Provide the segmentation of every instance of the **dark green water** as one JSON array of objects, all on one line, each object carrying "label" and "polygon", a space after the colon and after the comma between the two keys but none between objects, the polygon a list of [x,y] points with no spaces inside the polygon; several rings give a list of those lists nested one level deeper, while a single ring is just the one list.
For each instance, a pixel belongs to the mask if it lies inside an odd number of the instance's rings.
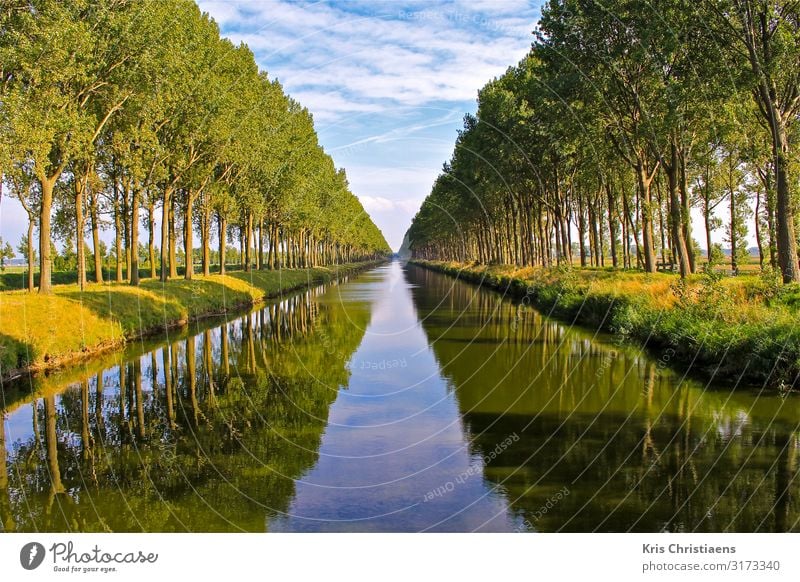
[{"label": "dark green water", "polygon": [[670,354],[652,355],[553,321],[498,295],[435,273],[395,262],[335,285],[310,290],[241,316],[209,322],[37,381],[34,396],[26,395],[26,387],[5,386],[0,453],[0,530],[11,531],[800,531],[798,462],[800,399],[703,385],[683,378],[665,366]]}]

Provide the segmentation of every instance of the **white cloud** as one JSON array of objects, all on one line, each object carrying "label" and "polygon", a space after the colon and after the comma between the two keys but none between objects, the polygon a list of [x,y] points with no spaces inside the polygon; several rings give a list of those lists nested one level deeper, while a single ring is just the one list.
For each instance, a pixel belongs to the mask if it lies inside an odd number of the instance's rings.
[{"label": "white cloud", "polygon": [[[228,2],[200,2],[201,8],[220,20],[232,40],[246,42],[266,69],[279,78],[291,93],[333,93],[343,97],[341,113],[353,112],[352,104],[372,101],[413,106],[438,101],[467,101],[475,98],[477,89],[492,77],[498,75],[524,55],[530,44],[530,34],[538,11],[527,2],[505,1],[418,4],[419,9],[404,9],[398,4],[345,3],[340,8],[321,2],[305,4],[279,1],[253,2],[236,0]],[[375,11],[369,15],[361,14],[366,6]],[[326,115],[336,110],[326,109]]]},{"label": "white cloud", "polygon": [[360,195],[359,199],[367,212],[384,212],[393,210],[397,207],[395,201],[382,197],[376,196]]},{"label": "white cloud", "polygon": [[413,216],[418,211],[423,199],[421,198],[414,198],[394,200],[379,196],[360,195],[359,199],[367,212],[371,213],[388,212],[398,211],[404,214]]},{"label": "white cloud", "polygon": [[332,121],[340,118],[341,114],[366,113],[380,112],[384,110],[383,106],[373,103],[361,102],[348,98],[336,91],[324,92],[318,92],[310,90],[295,91],[292,96],[311,111],[316,121]]}]

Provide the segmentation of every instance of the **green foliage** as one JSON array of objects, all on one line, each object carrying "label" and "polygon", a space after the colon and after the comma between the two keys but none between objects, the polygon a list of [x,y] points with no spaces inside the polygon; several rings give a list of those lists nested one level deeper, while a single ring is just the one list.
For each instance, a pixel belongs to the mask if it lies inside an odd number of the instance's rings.
[{"label": "green foliage", "polygon": [[10,243],[6,241],[5,243],[0,236],[0,270],[5,271],[6,265],[6,261],[15,257],[14,251]]},{"label": "green foliage", "polygon": [[708,261],[704,264],[704,271],[707,273],[711,273],[715,267],[723,263],[727,259],[721,245],[718,243],[712,243],[710,250]]},{"label": "green foliage", "polygon": [[61,252],[56,252],[53,255],[53,267],[55,271],[65,272],[66,271],[75,271],[77,263],[77,253],[71,245],[65,245]]},{"label": "green foliage", "polygon": [[[19,255],[27,260],[28,256],[28,239],[27,234],[23,234],[19,244],[17,246],[17,251]],[[34,241],[33,258],[34,262],[36,262],[38,254],[35,248],[35,243]]]},{"label": "green foliage", "polygon": [[[724,227],[735,275],[749,262],[747,238],[756,198],[761,247],[771,247],[770,260],[781,268],[784,280],[794,278],[798,264],[791,244],[795,201],[788,200],[786,174],[776,171],[781,162],[793,177],[796,165],[788,162],[799,107],[800,7],[796,3],[743,0],[709,3],[672,0],[653,6],[634,0],[614,0],[602,3],[579,0],[555,0],[545,4],[530,53],[480,90],[476,115],[466,115],[453,152],[407,233],[414,258],[546,267],[577,262],[584,266],[638,267],[650,272],[676,264],[684,278],[700,268],[699,251],[692,233],[694,211],[703,212],[706,245],[713,254],[712,232]],[[710,257],[710,268],[723,262],[718,255]]]},{"label": "green foliage", "polygon": [[[3,64],[0,88],[0,172],[13,174],[12,190],[29,212],[29,219],[54,218],[52,233],[48,220],[37,220],[45,249],[53,238],[65,242],[85,239],[88,220],[101,229],[104,215],[110,215],[126,252],[139,244],[137,226],[143,219],[148,227],[159,218],[150,214],[158,207],[161,222],[175,230],[187,253],[192,251],[192,230],[197,231],[207,252],[210,246],[212,222],[226,221],[255,244],[256,233],[273,250],[287,248],[293,265],[336,263],[387,254],[388,245],[348,186],[345,175],[319,145],[311,114],[284,92],[280,84],[259,70],[251,50],[221,37],[218,25],[191,0],[0,0],[0,60]],[[40,257],[42,273],[51,268],[82,268],[69,256]],[[160,246],[164,264],[172,261],[164,233]],[[140,265],[150,257],[135,247],[132,256]],[[86,265],[92,270],[92,253],[86,253]]]}]

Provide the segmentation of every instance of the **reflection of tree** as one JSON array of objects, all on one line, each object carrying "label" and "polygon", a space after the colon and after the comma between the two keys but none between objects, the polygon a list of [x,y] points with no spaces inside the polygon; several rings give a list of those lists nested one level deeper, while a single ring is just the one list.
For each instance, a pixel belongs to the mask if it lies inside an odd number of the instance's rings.
[{"label": "reflection of tree", "polygon": [[[329,408],[349,374],[344,365],[359,344],[369,316],[369,304],[345,308],[335,301],[317,302],[318,289],[310,293],[291,297],[226,323],[176,338],[148,353],[135,353],[131,359],[76,383],[56,397],[46,398],[43,417],[46,430],[44,463],[35,454],[36,438],[23,442],[8,460],[8,515],[21,530],[64,531],[190,531],[264,530],[271,516],[288,509],[294,490],[294,480],[314,465]],[[332,341],[338,347],[334,352],[323,347]]]},{"label": "reflection of tree", "polygon": [[8,465],[7,467],[7,448],[5,433],[5,415],[0,414],[0,526],[4,532],[10,532],[16,529],[14,517],[11,510],[9,494]]},{"label": "reflection of tree", "polygon": [[56,412],[55,397],[51,395],[44,398],[46,455],[51,487],[51,493],[55,494],[62,493],[65,491],[61,478],[61,472],[59,466],[57,445],[58,441],[56,426]]},{"label": "reflection of tree", "polygon": [[[743,391],[734,394],[714,392],[659,371],[657,363],[621,347],[593,340],[590,334],[558,324],[529,309],[501,299],[500,295],[426,270],[411,268],[408,272],[416,307],[443,374],[451,380],[475,454],[482,458],[515,431],[522,438],[485,465],[484,478],[505,493],[514,510],[533,523],[534,529],[585,531],[600,530],[751,531],[758,528],[780,531],[798,527],[796,409],[761,394],[757,399]],[[542,516],[542,505],[565,485],[572,492]]]},{"label": "reflection of tree", "polygon": [[144,440],[146,436],[142,387],[142,377],[141,358],[137,358],[131,362],[132,374],[132,379],[135,397],[136,415],[136,424],[137,436],[140,440]]},{"label": "reflection of tree", "polygon": [[177,360],[175,352],[175,343],[162,347],[163,368],[165,377],[164,384],[167,420],[169,428],[174,430],[176,428],[175,419],[174,396],[174,372],[173,363]]},{"label": "reflection of tree", "polygon": [[101,371],[96,374],[95,379],[95,419],[97,426],[97,431],[99,435],[105,431],[104,421],[104,406],[105,400],[103,395],[104,391],[104,379],[103,372]]},{"label": "reflection of tree", "polygon": [[781,532],[790,531],[792,527],[796,527],[796,516],[797,510],[793,505],[797,501],[792,497],[793,482],[799,476],[796,461],[797,449],[799,445],[797,433],[790,436],[782,434],[776,437],[776,445],[780,451],[775,474],[774,527],[774,531]]}]

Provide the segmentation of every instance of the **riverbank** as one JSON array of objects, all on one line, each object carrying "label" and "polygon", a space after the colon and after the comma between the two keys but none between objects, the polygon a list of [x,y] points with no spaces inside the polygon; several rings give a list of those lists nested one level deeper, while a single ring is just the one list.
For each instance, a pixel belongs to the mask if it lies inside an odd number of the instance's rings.
[{"label": "riverbank", "polygon": [[797,323],[800,312],[800,286],[782,286],[770,276],[723,277],[716,275],[696,274],[682,282],[676,275],[615,271],[607,269],[520,269],[510,266],[491,266],[415,260],[414,264],[470,282],[489,287],[516,298],[548,315],[573,323],[608,332],[645,346],[664,364],[718,381],[740,386],[761,386],[785,390],[798,388],[800,371],[800,328]]},{"label": "riverbank", "polygon": [[285,293],[328,282],[373,266],[382,261],[367,262],[314,268],[231,272],[225,275],[196,276],[192,281],[174,280],[163,283],[157,280],[144,280],[138,288],[123,284],[89,284],[83,292],[75,285],[55,286],[53,294],[45,296],[24,292],[0,292],[0,377],[5,381],[27,374],[51,370],[123,345],[127,342],[151,335],[202,318],[247,308]]}]

